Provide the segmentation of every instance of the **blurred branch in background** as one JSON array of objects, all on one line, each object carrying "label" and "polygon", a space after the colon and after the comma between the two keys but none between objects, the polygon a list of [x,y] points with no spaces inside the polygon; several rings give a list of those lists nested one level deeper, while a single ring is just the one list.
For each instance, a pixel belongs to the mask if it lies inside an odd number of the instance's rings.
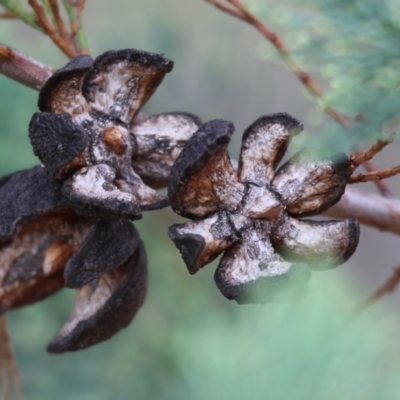
[{"label": "blurred branch in background", "polygon": [[[284,63],[297,77],[302,83],[311,95],[316,99],[321,100],[324,95],[323,91],[314,78],[306,71],[299,66],[280,37],[258,18],[239,0],[205,0],[216,7],[220,10],[249,24],[262,34],[275,48],[279,53]],[[348,118],[338,111],[331,107],[325,107],[324,112],[345,128],[350,130],[351,124]],[[374,181],[382,195],[389,197],[393,197],[392,192],[387,184],[381,180]],[[378,168],[372,160],[365,160],[363,164],[364,168],[369,172],[376,171]],[[365,152],[360,149],[355,152],[358,156]]]},{"label": "blurred branch in background", "polygon": [[0,386],[3,390],[2,395],[2,400],[9,400],[14,392],[18,400],[21,400],[23,396],[22,380],[16,363],[15,356],[9,332],[5,314],[0,317]]},{"label": "blurred branch in background", "polygon": [[0,14],[0,19],[16,19],[16,17],[13,13],[7,12],[3,12],[1,13]]},{"label": "blurred branch in background", "polygon": [[388,199],[378,195],[371,193],[360,191],[356,189],[347,188],[340,201],[324,213],[325,215],[336,218],[349,218],[354,217],[358,219],[361,224],[385,231],[400,235],[400,200],[396,199]]},{"label": "blurred branch in background", "polygon": [[43,85],[52,74],[53,72],[49,67],[35,60],[12,48],[5,45],[0,42],[0,73],[1,73],[10,78],[35,90],[40,90]]},{"label": "blurred branch in background", "polygon": [[[326,215],[338,218],[349,218],[354,217],[358,219],[360,223],[384,231],[388,231],[395,234],[400,235],[400,200],[396,199],[388,199],[374,194],[347,188],[345,193],[339,202],[325,212]],[[390,135],[388,140],[379,141],[373,145],[364,153],[351,158],[351,162],[353,170],[372,158],[389,144],[393,142],[394,135]],[[352,175],[349,183],[357,183],[378,180],[382,177],[390,177],[400,173],[400,167],[396,166],[380,171],[374,171],[369,173]]]},{"label": "blurred branch in background", "polygon": [[362,303],[357,309],[357,313],[361,312],[365,310],[374,304],[386,295],[392,294],[400,284],[400,265],[394,268],[392,276],[381,286]]}]

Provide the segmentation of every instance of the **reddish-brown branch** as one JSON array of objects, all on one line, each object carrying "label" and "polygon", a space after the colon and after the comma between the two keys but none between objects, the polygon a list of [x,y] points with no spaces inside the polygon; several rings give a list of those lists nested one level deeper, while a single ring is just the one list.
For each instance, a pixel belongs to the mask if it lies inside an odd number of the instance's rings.
[{"label": "reddish-brown branch", "polygon": [[355,174],[350,177],[349,183],[355,183],[373,181],[377,181],[391,177],[396,175],[400,173],[400,165],[396,165],[398,166],[391,167],[383,170],[367,172],[368,173],[363,173]]},{"label": "reddish-brown branch", "polygon": [[[353,156],[351,162],[354,171],[358,166],[363,165],[367,172],[366,176],[374,176],[378,168],[372,159],[375,155],[381,151],[385,146],[393,142],[393,135],[392,138],[386,141],[379,141],[366,151],[358,150],[355,156]],[[372,181],[378,186],[381,193],[386,197],[394,197],[392,192],[389,188],[385,181],[381,179],[383,178],[378,179],[367,178]]]},{"label": "reddish-brown branch", "polygon": [[[314,97],[321,98],[323,95],[323,91],[316,81],[312,78],[310,74],[304,70],[296,63],[285,45],[278,35],[253,14],[248,9],[240,0],[227,0],[235,9],[237,11],[237,15],[231,14],[253,26],[257,30],[277,49],[285,63],[289,68],[297,77]],[[346,118],[336,111],[329,108],[325,111],[339,122],[343,124],[346,124],[345,120]],[[218,8],[221,9],[222,1],[214,0],[212,4],[218,3]]]},{"label": "reddish-brown branch", "polygon": [[77,40],[77,36],[79,29],[79,25],[78,20],[76,14],[76,10],[74,7],[70,5],[71,9],[69,13],[70,19],[71,36],[75,47],[78,52],[80,51],[79,44]]},{"label": "reddish-brown branch", "polygon": [[[286,66],[291,70],[302,83],[311,95],[320,100],[324,94],[322,89],[311,75],[300,67],[293,58],[285,45],[278,35],[252,13],[248,9],[240,0],[209,0],[205,0],[224,12],[230,15],[246,22],[252,26],[264,36],[275,48],[279,53]],[[338,111],[330,107],[325,107],[324,112],[348,130],[351,126],[349,119]],[[375,182],[381,193],[385,196],[390,196],[392,193],[387,184],[381,180]],[[364,167],[369,173],[378,169],[372,160],[368,160],[364,163]],[[359,150],[356,154],[362,154],[363,150]],[[227,6],[227,2],[232,6]]]},{"label": "reddish-brown branch", "polygon": [[245,20],[245,18],[244,14],[237,10],[218,0],[205,0],[216,7],[222,11],[235,17],[240,19]]},{"label": "reddish-brown branch", "polygon": [[82,26],[82,15],[86,2],[86,0],[76,0],[77,6],[76,4],[77,14],[77,31],[76,36],[77,40],[76,41],[78,45],[81,54],[89,54],[86,37],[85,38],[84,32]]},{"label": "reddish-brown branch", "polygon": [[[347,129],[349,129],[351,128],[351,124],[348,118],[334,109],[328,107],[324,109],[324,112],[337,122],[343,126]],[[322,96],[318,96],[318,97],[322,97],[323,94],[320,95]]]},{"label": "reddish-brown branch", "polygon": [[[386,197],[394,197],[394,195],[392,191],[384,180],[374,180],[374,182],[381,194]],[[364,169],[369,173],[370,173],[377,170],[378,169],[376,163],[372,160],[368,160],[363,163],[363,165]],[[365,152],[361,149],[356,152],[356,155],[360,155],[364,153]]]},{"label": "reddish-brown branch", "polygon": [[58,4],[58,0],[48,0],[50,8],[53,14],[55,23],[58,29],[58,31],[60,35],[67,44],[68,42],[71,46],[73,45],[70,34],[68,33],[65,25],[60,13],[59,5]]},{"label": "reddish-brown branch", "polygon": [[250,24],[257,28],[257,30],[272,43],[273,43],[276,48],[281,52],[286,53],[290,56],[290,55],[286,47],[277,34],[269,28],[260,20],[256,16],[250,12],[246,6],[239,0],[226,0],[231,4],[239,11],[243,14],[245,20]]},{"label": "reddish-brown branch", "polygon": [[63,0],[64,5],[68,14],[71,30],[71,38],[72,42],[75,47],[76,51],[80,54],[89,54],[87,41],[82,26],[82,13],[85,6],[85,0]]},{"label": "reddish-brown branch", "polygon": [[2,399],[9,400],[14,392],[17,399],[21,400],[23,391],[22,386],[22,382],[18,367],[16,362],[13,348],[10,335],[8,329],[5,314],[0,317],[0,361],[1,377],[4,378],[1,383],[5,388]]},{"label": "reddish-brown branch", "polygon": [[0,19],[16,19],[17,17],[16,18],[15,14],[8,12],[0,12]]},{"label": "reddish-brown branch", "polygon": [[5,45],[0,42],[0,72],[10,78],[36,90],[40,90],[43,85],[52,74],[53,73],[52,69],[14,49]]},{"label": "reddish-brown branch", "polygon": [[379,140],[381,141],[379,141],[373,145],[366,151],[365,152],[352,157],[351,161],[354,169],[355,169],[359,166],[370,160],[377,154],[385,147],[389,144],[393,142],[394,138],[392,134],[391,138],[385,141]]},{"label": "reddish-brown branch", "polygon": [[52,40],[60,50],[70,58],[76,57],[77,53],[74,47],[63,38],[54,28],[47,17],[46,13],[43,7],[39,4],[38,0],[28,0],[28,3],[32,8],[37,15],[36,22]]},{"label": "reddish-brown branch", "polygon": [[78,15],[81,15],[84,9],[86,2],[86,0],[75,0],[76,6],[78,10]]},{"label": "reddish-brown branch", "polygon": [[363,311],[378,301],[383,297],[394,292],[400,283],[400,265],[394,269],[392,276],[381,286],[364,301],[358,308],[358,312]]}]

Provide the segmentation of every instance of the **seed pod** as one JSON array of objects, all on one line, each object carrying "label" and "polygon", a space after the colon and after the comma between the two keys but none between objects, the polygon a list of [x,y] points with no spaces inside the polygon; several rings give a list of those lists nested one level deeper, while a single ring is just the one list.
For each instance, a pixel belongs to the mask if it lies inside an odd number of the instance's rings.
[{"label": "seed pod", "polygon": [[145,251],[137,231],[129,221],[117,219],[97,220],[91,217],[77,214],[62,195],[61,183],[52,181],[43,167],[37,167],[16,173],[0,180],[0,196],[2,200],[0,211],[0,314],[14,308],[30,304],[43,299],[65,286],[77,289],[76,300],[71,318],[49,346],[49,351],[56,352],[72,351],[82,349],[107,339],[131,322],[143,302],[146,293],[147,275]]},{"label": "seed pod", "polygon": [[349,157],[339,156],[329,160],[310,159],[310,153],[300,153],[291,159],[275,173],[275,169],[282,158],[292,137],[303,129],[297,120],[284,113],[262,116],[245,131],[237,174],[230,163],[227,147],[233,131],[233,125],[227,121],[215,120],[204,124],[188,141],[172,169],[169,190],[171,205],[175,212],[194,221],[172,226],[169,231],[169,235],[181,253],[190,273],[195,273],[225,251],[215,275],[216,284],[224,296],[239,303],[283,301],[299,297],[305,293],[310,273],[309,266],[313,269],[324,269],[342,264],[354,253],[359,241],[359,228],[357,220],[318,222],[297,220],[292,217],[318,214],[331,206],[341,198],[350,175]]},{"label": "seed pod", "polygon": [[122,329],[129,325],[143,303],[145,298],[147,285],[147,262],[143,244],[138,242],[136,251],[127,261],[117,268],[105,273],[95,282],[78,289],[72,313],[68,321],[48,346],[48,351],[52,353],[81,350],[106,340]]},{"label": "seed pod", "polygon": [[43,87],[39,96],[39,107],[41,111],[33,116],[29,129],[31,142],[35,153],[54,179],[64,181],[63,193],[72,206],[81,213],[103,218],[109,216],[137,219],[141,217],[141,212],[166,207],[168,200],[153,189],[167,185],[171,168],[179,154],[184,142],[196,131],[200,123],[197,117],[184,113],[167,113],[150,117],[138,116],[139,111],[148,100],[166,75],[173,68],[173,62],[161,55],[130,49],[106,52],[93,61],[89,56],[78,56],[52,76]]}]

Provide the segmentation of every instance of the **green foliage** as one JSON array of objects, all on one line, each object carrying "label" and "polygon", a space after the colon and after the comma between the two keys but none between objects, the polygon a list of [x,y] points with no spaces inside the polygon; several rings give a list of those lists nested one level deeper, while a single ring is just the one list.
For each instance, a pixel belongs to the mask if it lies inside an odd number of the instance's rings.
[{"label": "green foliage", "polygon": [[[280,27],[284,29],[284,40],[295,57],[308,70],[319,72],[330,83],[323,100],[316,105],[321,112],[326,107],[333,107],[351,118],[353,122],[350,133],[346,133],[345,129],[327,117],[321,118],[321,114],[313,112],[310,116],[310,123],[314,123],[323,138],[322,147],[348,151],[355,145],[371,139],[379,138],[383,133],[397,128],[396,118],[400,109],[400,62],[398,50],[400,46],[400,0],[377,1],[373,0],[291,0],[283,2],[272,0],[255,0],[249,3],[257,14],[273,28]],[[268,43],[262,43],[256,52],[262,57],[270,58],[272,52]]]}]

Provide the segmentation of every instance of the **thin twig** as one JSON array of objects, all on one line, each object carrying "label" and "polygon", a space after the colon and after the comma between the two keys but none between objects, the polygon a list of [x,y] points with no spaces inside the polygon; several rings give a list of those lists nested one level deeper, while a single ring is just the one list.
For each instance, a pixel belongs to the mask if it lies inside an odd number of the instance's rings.
[{"label": "thin twig", "polygon": [[363,164],[367,161],[370,160],[377,154],[385,147],[389,144],[393,142],[394,138],[393,134],[390,139],[384,141],[382,140],[379,141],[373,145],[366,151],[362,154],[357,155],[352,157],[351,162],[353,166],[354,169]]},{"label": "thin twig", "polygon": [[28,3],[32,8],[35,12],[37,17],[35,22],[40,26],[56,45],[60,50],[70,58],[74,58],[77,54],[77,53],[73,47],[61,37],[61,36],[54,28],[47,17],[46,13],[43,7],[39,4],[38,0],[28,0]]},{"label": "thin twig", "polygon": [[43,85],[52,74],[53,73],[52,69],[41,63],[12,48],[5,45],[0,42],[0,73],[33,89],[40,90]]},{"label": "thin twig", "polygon": [[[332,108],[328,107],[327,106],[324,110],[325,113],[337,122],[343,126],[347,129],[349,129],[351,128],[351,124],[348,118],[339,112]],[[318,98],[322,98],[323,94],[322,92],[321,96],[318,96]]]},{"label": "thin twig", "polygon": [[87,38],[86,37],[85,32],[83,28],[83,21],[82,17],[84,8],[86,3],[86,0],[76,0],[78,4],[77,6],[78,26],[77,38],[81,52],[81,54],[89,54]]},{"label": "thin twig", "polygon": [[79,54],[80,50],[79,45],[77,41],[77,32],[79,28],[76,19],[75,8],[70,4],[69,4],[68,0],[63,0],[63,3],[69,19],[71,31],[71,35],[72,41],[74,44],[76,50]]},{"label": "thin twig", "polygon": [[[384,147],[393,142],[394,138],[394,135],[392,135],[391,139],[384,141],[379,141],[372,146],[367,151],[363,152],[361,150],[357,151],[355,156],[352,157],[351,162],[354,171],[358,166],[363,165],[367,171],[369,175],[373,176],[376,172],[377,168],[375,163],[373,162],[372,158],[384,148]],[[389,198],[393,198],[394,196],[392,192],[384,181],[380,179],[370,179],[376,184],[380,191],[384,196]]]},{"label": "thin twig", "polygon": [[2,383],[5,387],[3,398],[5,400],[9,400],[13,392],[15,392],[17,399],[21,400],[23,391],[21,375],[17,366],[10,335],[8,329],[5,314],[0,317],[0,361],[1,373],[6,378]]},{"label": "thin twig", "polygon": [[400,265],[394,269],[392,276],[381,286],[364,301],[357,309],[358,312],[362,312],[374,304],[386,295],[393,293],[396,289],[400,282]]},{"label": "thin twig", "polygon": [[[384,197],[391,198],[395,197],[392,191],[384,180],[375,180],[374,182],[376,186],[380,192]],[[368,160],[362,164],[365,170],[369,173],[373,171],[377,170],[377,166],[375,162],[372,160]],[[361,149],[356,152],[356,155],[362,154],[363,150]]]},{"label": "thin twig", "polygon": [[89,54],[88,49],[88,45],[85,33],[83,29],[82,18],[82,14],[85,4],[85,0],[76,0],[75,2],[71,2],[71,0],[63,0],[63,3],[67,12],[70,21],[72,41],[78,54]]},{"label": "thin twig", "polygon": [[352,184],[356,183],[372,181],[376,181],[389,178],[390,177],[394,176],[400,173],[400,165],[399,165],[392,167],[382,170],[356,174],[351,176],[348,182]]},{"label": "thin twig", "polygon": [[[288,49],[278,35],[252,13],[249,10],[240,0],[225,0],[232,6],[228,6],[223,0],[204,0],[230,15],[248,23],[258,31],[272,44],[279,53],[284,63],[296,76],[302,83],[311,95],[317,99],[321,99],[324,94],[322,89],[309,73],[302,69],[296,62],[291,55]],[[348,130],[351,126],[349,119],[338,111],[330,107],[325,107],[324,112]],[[378,188],[383,195],[388,197],[393,194],[386,183],[382,181],[377,181],[376,184]],[[364,168],[369,172],[377,170],[375,163],[371,160],[364,161]],[[363,153],[362,149],[355,152],[358,155]]]},{"label": "thin twig", "polygon": [[242,13],[238,10],[233,8],[222,2],[218,0],[207,0],[205,1],[213,5],[222,11],[235,17],[241,19],[245,21],[245,17],[243,13]]},{"label": "thin twig", "polygon": [[61,16],[60,11],[58,4],[58,0],[48,0],[49,6],[54,17],[54,20],[57,27],[59,33],[64,40],[65,42],[69,42],[72,47],[73,44],[71,39],[71,35],[68,33],[63,20]]},{"label": "thin twig", "polygon": [[[240,0],[226,0],[231,4],[241,13],[242,17],[240,18],[258,30],[277,50],[280,54],[284,62],[303,84],[314,97],[321,98],[323,95],[323,91],[316,81],[312,78],[310,74],[301,68],[294,60],[286,46],[277,34],[267,26],[251,12],[249,10]],[[347,118],[336,111],[332,109],[327,109],[327,113],[330,115],[342,124],[346,124]]]}]

